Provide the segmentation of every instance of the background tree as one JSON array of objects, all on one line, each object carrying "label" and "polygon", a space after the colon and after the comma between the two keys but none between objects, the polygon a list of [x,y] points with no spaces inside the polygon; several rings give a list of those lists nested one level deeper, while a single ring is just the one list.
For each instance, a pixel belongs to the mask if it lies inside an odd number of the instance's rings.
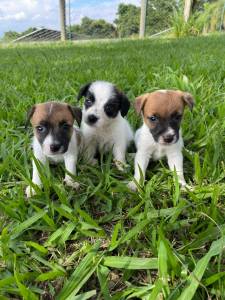
[{"label": "background tree", "polygon": [[171,19],[173,15],[174,9],[176,9],[178,4],[179,3],[175,0],[149,0],[148,3],[147,9],[146,28],[146,33],[149,35],[153,34],[168,28],[171,27]]},{"label": "background tree", "polygon": [[38,29],[34,27],[31,27],[26,30],[20,33],[15,31],[11,31],[5,32],[3,37],[3,41],[7,41],[5,42],[11,41],[18,38],[22,36],[30,33]]},{"label": "background tree", "polygon": [[21,34],[15,31],[8,31],[4,33],[3,40],[6,41],[10,41],[15,39],[19,37],[20,35]]},{"label": "background tree", "polygon": [[136,7],[135,5],[127,4],[129,5],[123,4],[119,4],[117,14],[117,19],[113,22],[116,24],[119,37],[127,37],[133,35],[135,35],[139,33],[140,15],[140,7]]},{"label": "background tree", "polygon": [[205,3],[207,6],[207,2],[209,5],[209,3],[218,2],[218,0],[193,0],[192,8],[193,12],[200,11],[204,11]]},{"label": "background tree", "polygon": [[75,34],[77,34],[84,35],[88,37],[99,38],[111,38],[116,37],[116,29],[114,25],[110,23],[109,23],[102,19],[94,20],[90,18],[86,17],[85,16],[82,20],[80,25],[72,25],[71,28],[71,32]]}]

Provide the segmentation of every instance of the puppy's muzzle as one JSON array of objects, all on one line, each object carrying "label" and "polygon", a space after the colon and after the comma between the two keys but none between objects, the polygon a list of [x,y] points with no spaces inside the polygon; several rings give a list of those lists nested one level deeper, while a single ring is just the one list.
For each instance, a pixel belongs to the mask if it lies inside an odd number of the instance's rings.
[{"label": "puppy's muzzle", "polygon": [[175,133],[173,134],[168,134],[163,136],[163,140],[166,144],[170,144],[175,142],[176,140],[176,134]]},{"label": "puppy's muzzle", "polygon": [[50,149],[52,153],[58,153],[59,152],[61,148],[61,144],[59,143],[53,143],[50,145]]},{"label": "puppy's muzzle", "polygon": [[97,122],[99,118],[96,116],[92,114],[88,116],[87,121],[88,124],[93,125]]}]

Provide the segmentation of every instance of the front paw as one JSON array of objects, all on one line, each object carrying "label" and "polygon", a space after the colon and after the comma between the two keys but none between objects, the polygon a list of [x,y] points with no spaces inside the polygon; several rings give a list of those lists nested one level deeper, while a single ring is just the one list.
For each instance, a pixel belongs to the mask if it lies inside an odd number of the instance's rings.
[{"label": "front paw", "polygon": [[181,187],[185,187],[187,184],[185,180],[179,180],[179,185],[180,183]]},{"label": "front paw", "polygon": [[127,166],[126,163],[118,160],[114,160],[114,163],[118,170],[122,172],[124,171]]},{"label": "front paw", "polygon": [[134,181],[130,181],[127,185],[130,190],[135,191],[137,190],[137,186],[135,182]]},{"label": "front paw", "polygon": [[80,188],[80,184],[72,179],[73,178],[65,178],[64,181],[65,184],[70,187],[76,190],[78,190]]},{"label": "front paw", "polygon": [[25,192],[27,198],[29,198],[35,195],[36,195],[36,191],[30,186],[27,186]]}]

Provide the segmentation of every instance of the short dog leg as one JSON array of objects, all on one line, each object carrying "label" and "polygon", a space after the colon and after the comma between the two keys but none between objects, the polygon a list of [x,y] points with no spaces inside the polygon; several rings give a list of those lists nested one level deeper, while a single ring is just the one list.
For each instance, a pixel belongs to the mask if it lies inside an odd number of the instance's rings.
[{"label": "short dog leg", "polygon": [[[32,169],[33,167],[32,182],[41,188],[42,184],[38,170],[36,164],[34,160],[32,160]],[[27,186],[25,193],[26,193],[27,198],[30,198],[31,196],[36,194],[35,190],[30,186]],[[43,165],[45,165],[47,161],[45,156],[43,155],[35,155],[36,159],[40,161]]]},{"label": "short dog leg", "polygon": [[114,160],[116,166],[118,170],[123,171],[124,171],[124,168],[126,164],[125,154],[126,152],[126,146],[124,145],[117,145],[115,144],[113,148],[113,152]]},{"label": "short dog leg", "polygon": [[135,191],[137,188],[135,181],[137,182],[139,183],[141,178],[141,172],[144,180],[146,171],[151,155],[151,154],[145,151],[138,150],[135,157],[135,171],[134,178],[135,180],[128,183],[128,187],[132,190]]},{"label": "short dog leg", "polygon": [[84,159],[88,161],[86,162],[89,163],[89,164],[94,166],[95,165],[98,163],[98,160],[94,158],[96,153],[96,144],[90,141],[87,147],[85,147],[84,152]]},{"label": "short dog leg", "polygon": [[174,171],[175,168],[178,178],[179,182],[182,186],[186,186],[186,182],[184,178],[183,171],[183,157],[182,152],[178,152],[176,153],[172,153],[167,155],[168,163],[169,167],[171,171]]},{"label": "short dog leg", "polygon": [[[69,155],[65,157],[65,167],[68,172],[73,175],[76,175],[76,169],[77,157],[73,155]],[[64,180],[65,184],[75,189],[78,189],[80,186],[80,184],[73,179],[69,174],[66,174]]]}]

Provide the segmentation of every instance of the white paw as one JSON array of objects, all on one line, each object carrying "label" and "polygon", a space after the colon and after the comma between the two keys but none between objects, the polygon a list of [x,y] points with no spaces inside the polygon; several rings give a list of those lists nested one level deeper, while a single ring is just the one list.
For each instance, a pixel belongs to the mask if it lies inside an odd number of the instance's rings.
[{"label": "white paw", "polygon": [[187,184],[185,180],[179,180],[179,183],[183,189],[184,188],[188,185]]},{"label": "white paw", "polygon": [[25,192],[27,198],[29,198],[35,195],[36,195],[36,191],[30,186],[27,186]]},{"label": "white paw", "polygon": [[137,190],[137,186],[135,182],[134,181],[130,181],[127,185],[130,190],[135,191]]},{"label": "white paw", "polygon": [[122,162],[118,160],[114,160],[115,165],[119,171],[123,172],[126,166],[126,163],[124,162]]},{"label": "white paw", "polygon": [[194,189],[195,188],[189,185],[185,182],[185,184],[181,184],[180,182],[181,186],[181,190],[184,190],[182,191],[187,190],[193,191]]},{"label": "white paw", "polygon": [[78,190],[80,186],[80,184],[72,179],[73,178],[65,178],[64,181],[65,184],[70,187],[76,190]]}]

